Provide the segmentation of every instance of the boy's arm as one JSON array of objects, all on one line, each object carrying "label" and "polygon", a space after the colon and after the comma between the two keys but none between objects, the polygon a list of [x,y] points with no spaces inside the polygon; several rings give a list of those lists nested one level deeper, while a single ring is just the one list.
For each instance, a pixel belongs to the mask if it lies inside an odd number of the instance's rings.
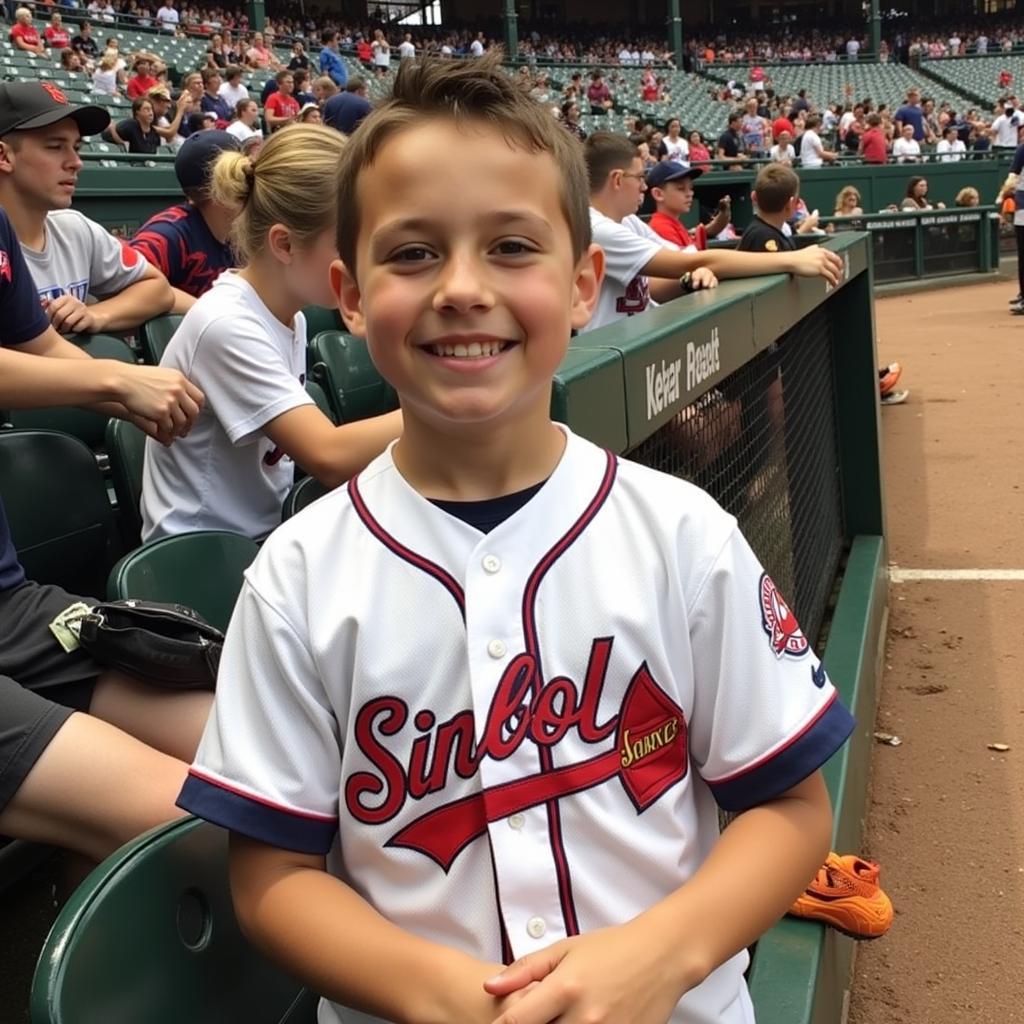
[{"label": "boy's arm", "polygon": [[126,330],[137,327],[145,321],[170,311],[174,302],[173,292],[165,277],[156,267],[147,262],[144,272],[139,279],[109,298],[88,306],[73,296],[66,294],[52,301],[47,308],[53,326],[62,333],[94,333]]},{"label": "boy's arm", "polygon": [[287,851],[232,833],[230,849],[231,890],[238,919],[247,937],[311,989],[326,998],[399,1024],[487,1024],[517,997],[507,1000],[487,994],[483,983],[502,969],[499,963],[487,963],[404,931],[380,915],[350,887],[326,871],[323,857]]},{"label": "boy's arm", "polygon": [[[843,262],[837,254],[819,246],[812,246],[797,251],[773,253],[750,253],[724,249],[707,250],[699,252],[676,251],[665,248],[654,255],[640,272],[649,277],[672,279],[678,295],[678,278],[701,267],[707,267],[719,278],[736,278],[778,273],[790,273],[802,276],[821,276],[834,285],[838,284]],[[652,293],[657,301],[666,301],[658,297],[656,286],[652,280]]]},{"label": "boy's arm", "polygon": [[[561,941],[540,952],[525,956],[485,984],[494,996],[506,996],[539,981],[515,1006],[514,1015],[501,1013],[493,1024],[544,1024],[550,1021],[602,1020],[608,1024],[664,1024],[679,999],[732,956],[749,945],[782,916],[827,856],[831,829],[831,804],[819,771],[781,795],[742,814],[732,822],[695,875],[672,894],[626,924]],[[759,884],[748,885],[755,873]]]}]

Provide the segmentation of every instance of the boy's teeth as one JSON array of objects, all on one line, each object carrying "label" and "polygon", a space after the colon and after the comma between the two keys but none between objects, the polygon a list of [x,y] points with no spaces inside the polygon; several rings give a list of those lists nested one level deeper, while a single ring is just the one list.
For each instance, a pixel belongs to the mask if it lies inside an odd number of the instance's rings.
[{"label": "boy's teeth", "polygon": [[502,351],[502,343],[498,341],[474,342],[467,345],[463,344],[450,345],[446,344],[432,345],[432,351],[439,356],[462,358],[477,358],[496,355]]}]

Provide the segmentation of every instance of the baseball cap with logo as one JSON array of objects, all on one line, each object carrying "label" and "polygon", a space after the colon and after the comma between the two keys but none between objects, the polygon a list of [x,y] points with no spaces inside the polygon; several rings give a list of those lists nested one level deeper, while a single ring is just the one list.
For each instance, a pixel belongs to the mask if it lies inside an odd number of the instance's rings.
[{"label": "baseball cap with logo", "polygon": [[89,105],[77,106],[71,104],[64,93],[51,81],[30,82],[0,82],[0,137],[16,130],[29,130],[44,127],[68,118],[75,121],[82,135],[91,136],[101,132],[110,124],[110,115],[103,107]]},{"label": "baseball cap with logo", "polygon": [[698,177],[703,173],[702,169],[693,167],[689,164],[676,161],[662,161],[653,167],[648,173],[646,183],[649,188],[659,187],[670,181],[681,179],[687,177],[694,179]]},{"label": "baseball cap with logo", "polygon": [[224,150],[240,150],[240,144],[237,138],[226,131],[213,129],[196,132],[187,138],[178,151],[174,164],[176,176],[183,191],[206,189],[209,183],[209,174],[214,161]]}]

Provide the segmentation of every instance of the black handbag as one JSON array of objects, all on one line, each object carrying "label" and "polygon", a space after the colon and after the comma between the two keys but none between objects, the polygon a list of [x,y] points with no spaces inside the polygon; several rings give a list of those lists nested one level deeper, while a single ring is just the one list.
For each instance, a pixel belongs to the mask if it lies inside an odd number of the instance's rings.
[{"label": "black handbag", "polygon": [[176,689],[213,689],[225,636],[193,610],[181,605],[129,599],[97,605],[80,620],[79,643],[101,665],[122,671],[136,678]]}]

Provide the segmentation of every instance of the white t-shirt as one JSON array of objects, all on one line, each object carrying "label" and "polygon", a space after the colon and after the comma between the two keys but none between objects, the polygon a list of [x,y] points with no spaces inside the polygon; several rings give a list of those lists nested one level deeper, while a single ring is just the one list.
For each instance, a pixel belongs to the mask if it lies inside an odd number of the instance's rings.
[{"label": "white t-shirt", "polygon": [[802,136],[800,155],[801,165],[805,168],[814,168],[821,167],[824,161],[822,156],[823,146],[819,135],[813,129],[807,129]]},{"label": "white t-shirt", "polygon": [[173,32],[179,23],[179,14],[177,10],[172,7],[163,6],[158,9],[156,16],[157,21],[162,30]]},{"label": "white t-shirt", "polygon": [[474,57],[482,56],[484,52],[484,46],[481,40],[475,38],[470,45],[470,54]]},{"label": "white t-shirt", "polygon": [[659,252],[667,248],[674,249],[678,248],[662,238],[635,215],[630,215],[618,223],[592,207],[589,211],[594,242],[602,247],[606,257],[605,274],[594,315],[584,331],[592,330],[642,312],[657,304],[650,296],[648,277],[640,275],[640,270]]},{"label": "white t-shirt", "polygon": [[160,365],[178,369],[205,393],[206,402],[190,433],[167,448],[147,441],[141,505],[144,541],[202,529],[232,530],[258,539],[280,523],[281,505],[294,480],[294,462],[261,433],[267,422],[292,409],[312,402],[304,387],[306,356],[305,318],[299,313],[290,329],[276,319],[249,284],[234,270],[224,271],[189,311],[166,349]]},{"label": "white t-shirt", "polygon": [[791,144],[787,144],[784,151],[778,143],[771,147],[769,155],[772,162],[791,163],[795,160],[795,149]]},{"label": "white t-shirt", "polygon": [[400,59],[411,59],[415,58],[415,46],[411,41],[403,40],[398,47]]},{"label": "white t-shirt", "polygon": [[674,140],[666,135],[662,141],[666,151],[666,159],[684,163],[688,161],[689,157],[689,145],[686,139],[681,136]]},{"label": "white t-shirt", "polygon": [[262,137],[262,132],[258,127],[254,128],[250,128],[237,119],[230,123],[225,130],[236,138],[242,143],[253,137]]},{"label": "white t-shirt", "polygon": [[995,118],[991,126],[996,135],[994,145],[1000,147],[1016,147],[1018,143],[1018,129],[1024,122],[1024,115],[1019,111],[1015,111],[1012,115],[1008,116],[1004,113]]},{"label": "white t-shirt", "polygon": [[901,136],[894,140],[892,147],[892,156],[898,163],[917,162],[920,157],[920,146],[916,139],[912,139],[908,140]]},{"label": "white t-shirt", "polygon": [[936,147],[936,154],[938,154],[940,162],[957,162],[964,158],[962,155],[966,153],[966,146],[960,139],[956,139],[951,143],[944,139],[939,141]]},{"label": "white t-shirt", "polygon": [[125,243],[111,235],[106,229],[74,209],[52,211],[46,216],[44,248],[41,252],[20,246],[43,304],[68,293],[84,303],[111,297],[142,278],[148,267],[146,259]]},{"label": "white t-shirt", "polygon": [[860,42],[856,39],[849,39],[846,44],[846,52],[849,57],[856,58],[858,55],[860,47]]},{"label": "white t-shirt", "polygon": [[92,75],[92,92],[101,95],[114,95],[118,92],[117,85],[117,73],[115,69],[104,70],[97,68]]},{"label": "white t-shirt", "polygon": [[218,90],[218,95],[224,99],[232,110],[234,110],[238,102],[249,97],[249,93],[247,87],[240,82],[237,86],[231,86],[227,81],[223,81]]},{"label": "white t-shirt", "polygon": [[375,40],[372,44],[372,49],[375,66],[385,68],[390,67],[390,45],[385,41],[381,41]]},{"label": "white t-shirt", "polygon": [[[276,530],[246,574],[225,643],[215,703],[181,798],[182,807],[280,848],[328,856],[328,866],[398,928],[489,962],[516,957],[538,952],[577,930],[584,934],[633,919],[690,880],[719,839],[717,806],[740,811],[779,796],[822,765],[848,737],[854,723],[790,610],[730,516],[693,485],[613,455],[564,429],[566,450],[551,476],[527,504],[486,535],[426,501],[396,470],[389,448],[346,487],[337,489]],[[661,1019],[673,1024],[754,1024],[742,950],[712,972]],[[383,1024],[378,1018],[322,1000],[319,1024]],[[525,714],[516,715],[526,685],[538,693]]]},{"label": "white t-shirt", "polygon": [[840,135],[843,136],[849,127],[856,119],[855,114],[850,110],[844,112],[840,118],[838,125],[838,130]]}]

